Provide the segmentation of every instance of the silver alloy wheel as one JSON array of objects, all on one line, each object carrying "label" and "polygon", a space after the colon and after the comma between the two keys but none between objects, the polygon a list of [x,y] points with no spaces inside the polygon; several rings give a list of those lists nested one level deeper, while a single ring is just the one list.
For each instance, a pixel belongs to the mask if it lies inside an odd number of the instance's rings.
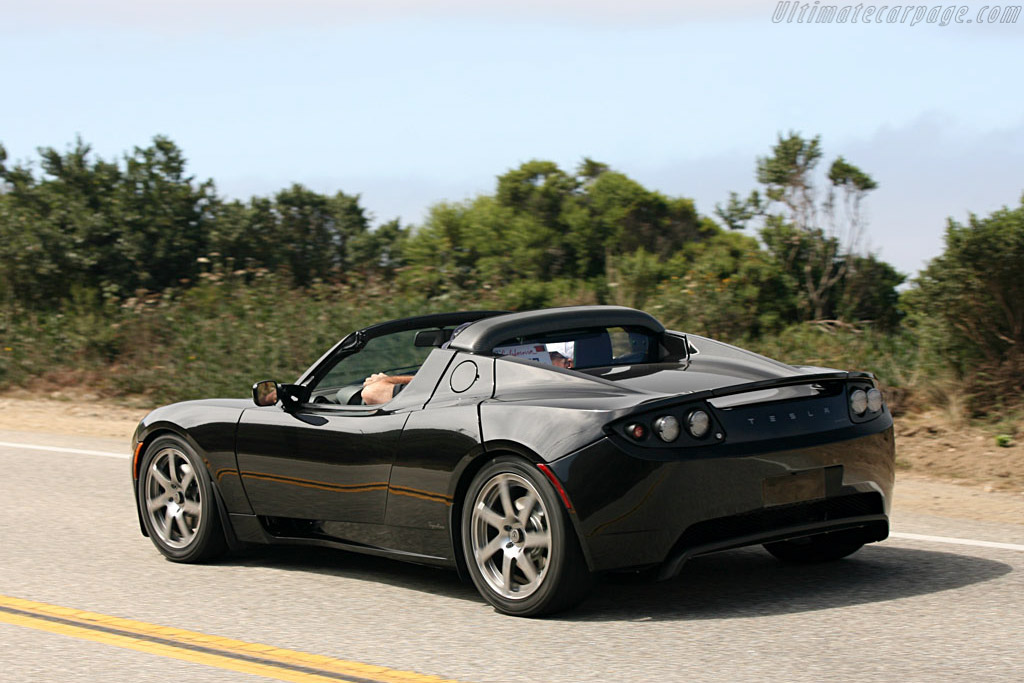
[{"label": "silver alloy wheel", "polygon": [[153,457],[146,473],[144,485],[145,501],[151,526],[163,543],[172,548],[179,549],[187,547],[196,538],[202,519],[202,487],[192,465],[184,453],[176,448],[168,447],[162,449]]},{"label": "silver alloy wheel", "polygon": [[540,494],[532,483],[522,476],[508,472],[495,475],[485,483],[474,500],[471,518],[471,550],[478,569],[490,588],[504,598],[516,600],[529,597],[542,585],[548,571],[551,557],[551,533],[548,513]]}]

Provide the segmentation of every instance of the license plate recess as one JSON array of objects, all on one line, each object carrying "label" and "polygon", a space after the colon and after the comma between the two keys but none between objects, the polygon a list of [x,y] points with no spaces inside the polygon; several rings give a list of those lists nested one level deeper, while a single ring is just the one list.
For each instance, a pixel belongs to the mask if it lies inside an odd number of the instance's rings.
[{"label": "license plate recess", "polygon": [[820,499],[826,498],[825,470],[821,468],[763,479],[763,502],[766,507]]}]

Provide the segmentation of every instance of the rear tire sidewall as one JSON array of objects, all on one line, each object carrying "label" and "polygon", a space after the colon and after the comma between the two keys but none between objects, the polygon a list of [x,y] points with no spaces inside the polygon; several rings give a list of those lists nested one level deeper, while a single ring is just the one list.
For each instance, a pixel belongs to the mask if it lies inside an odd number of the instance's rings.
[{"label": "rear tire sidewall", "polygon": [[[202,562],[220,556],[227,549],[209,472],[202,460],[185,440],[175,436],[160,436],[146,447],[140,466],[136,497],[143,523],[151,540],[160,552],[172,561],[186,563]],[[154,527],[147,507],[146,494],[150,467],[157,455],[167,448],[172,448],[183,454],[194,472],[201,492],[201,511],[200,524],[194,537],[185,547],[177,548],[166,544]]]},{"label": "rear tire sidewall", "polygon": [[[527,461],[511,456],[500,456],[484,466],[473,479],[465,497],[461,518],[461,539],[467,567],[473,582],[479,592],[497,611],[514,616],[538,616],[563,609],[579,601],[585,593],[588,577],[575,533],[561,500],[550,483],[536,467]],[[548,567],[541,585],[529,596],[519,599],[510,599],[495,592],[483,577],[474,556],[471,537],[473,504],[482,489],[494,477],[503,473],[512,473],[526,478],[536,489],[546,509],[551,540],[548,556]]]}]

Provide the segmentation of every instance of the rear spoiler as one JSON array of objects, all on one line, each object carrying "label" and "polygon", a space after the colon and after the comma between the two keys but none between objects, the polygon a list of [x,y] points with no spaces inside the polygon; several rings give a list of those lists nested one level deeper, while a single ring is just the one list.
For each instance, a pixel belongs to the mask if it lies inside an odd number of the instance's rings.
[{"label": "rear spoiler", "polygon": [[809,384],[825,381],[846,381],[852,379],[865,379],[874,380],[875,376],[869,372],[830,371],[762,380],[695,392],[688,394],[682,394],[667,398],[660,398],[638,404],[637,409],[646,410],[655,409],[677,405],[682,402],[697,401],[773,388]]}]

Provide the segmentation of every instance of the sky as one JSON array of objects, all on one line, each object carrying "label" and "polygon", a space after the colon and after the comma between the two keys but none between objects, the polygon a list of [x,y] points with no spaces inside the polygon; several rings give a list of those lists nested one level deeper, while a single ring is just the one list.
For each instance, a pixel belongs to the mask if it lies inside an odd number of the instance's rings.
[{"label": "sky", "polygon": [[113,159],[164,134],[181,146],[196,177],[214,179],[221,194],[235,198],[268,195],[297,181],[319,192],[358,194],[376,222],[421,223],[430,205],[493,192],[496,177],[530,159],[550,159],[569,171],[588,156],[668,195],[691,197],[706,216],[734,190],[744,195],[755,188],[755,159],[767,155],[780,134],[820,135],[826,165],[839,154],[873,176],[880,186],[867,200],[866,247],[910,276],[942,251],[946,222],[1018,205],[1024,192],[1024,97],[1019,70],[1024,61],[1024,16],[1013,23],[978,23],[984,3],[920,6],[964,9],[960,23],[930,23],[900,5],[904,23],[827,23],[775,21],[781,3],[764,0],[701,1],[511,0],[294,0],[288,3],[265,0],[98,0],[0,0],[0,139],[12,160],[32,161],[42,146],[64,149],[79,135],[103,158]]}]

